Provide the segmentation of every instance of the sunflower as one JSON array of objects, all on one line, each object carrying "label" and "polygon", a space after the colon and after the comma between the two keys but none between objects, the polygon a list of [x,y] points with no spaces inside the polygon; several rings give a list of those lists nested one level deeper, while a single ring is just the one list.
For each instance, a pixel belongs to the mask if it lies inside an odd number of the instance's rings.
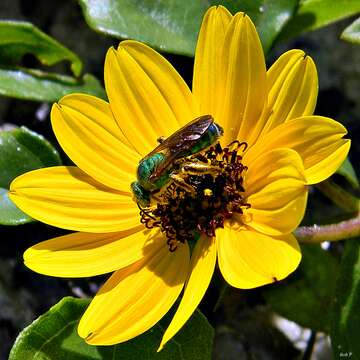
[{"label": "sunflower", "polygon": [[[80,321],[78,332],[89,344],[108,345],[126,341],[148,330],[166,314],[182,291],[182,300],[162,340],[159,350],[173,337],[190,317],[204,296],[217,262],[224,279],[235,288],[250,289],[283,279],[296,269],[301,259],[300,249],[292,233],[303,217],[307,199],[307,186],[324,180],[336,171],[347,155],[351,141],[343,138],[347,131],[340,123],[328,118],[313,115],[318,89],[316,68],[311,58],[299,50],[291,50],[282,55],[267,71],[259,37],[249,17],[242,12],[232,16],[223,6],[209,8],[203,20],[196,49],[192,92],[168,61],[150,47],[135,41],[122,41],[117,50],[110,48],[105,59],[105,85],[109,102],[84,94],[67,95],[54,105],[51,112],[52,125],[59,143],[76,166],[63,166],[40,169],[21,175],[12,182],[10,196],[19,208],[34,218],[51,225],[77,232],[39,243],[25,251],[24,258],[26,266],[41,274],[63,277],[85,277],[114,272],[96,295]],[[195,118],[209,114],[224,132],[217,144],[189,159],[217,169],[213,174],[184,174],[185,182],[195,188],[196,195],[173,183],[169,184],[157,204],[154,196],[152,207],[139,210],[129,186],[135,180],[138,162],[156,147],[159,137],[168,137]]]}]

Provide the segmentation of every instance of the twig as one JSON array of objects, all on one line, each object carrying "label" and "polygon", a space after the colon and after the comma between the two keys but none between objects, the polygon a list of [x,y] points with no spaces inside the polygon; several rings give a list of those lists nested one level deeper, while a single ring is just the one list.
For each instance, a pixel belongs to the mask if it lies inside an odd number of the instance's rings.
[{"label": "twig", "polygon": [[332,180],[328,179],[328,180],[322,182],[316,185],[317,190],[318,189],[326,196],[331,200],[340,208],[348,212],[357,212],[360,210],[359,205],[359,199],[348,192],[332,181]]},{"label": "twig", "polygon": [[337,241],[341,240],[360,236],[360,213],[358,213],[357,216],[349,220],[346,220],[335,224],[325,225],[315,225],[311,226],[299,227],[294,233],[296,237],[300,242],[307,243],[320,243],[324,241]]}]

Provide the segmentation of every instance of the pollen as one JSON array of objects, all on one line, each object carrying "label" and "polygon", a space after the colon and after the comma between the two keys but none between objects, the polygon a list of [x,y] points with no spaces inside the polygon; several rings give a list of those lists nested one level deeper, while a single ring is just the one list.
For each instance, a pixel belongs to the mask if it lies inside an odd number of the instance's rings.
[{"label": "pollen", "polygon": [[213,195],[213,191],[211,189],[207,188],[203,191],[204,196],[209,197],[211,197]]},{"label": "pollen", "polygon": [[242,164],[242,157],[239,153],[246,149],[247,143],[235,141],[224,148],[218,143],[207,150],[188,157],[175,164],[174,168],[181,176],[182,181],[173,181],[153,197],[157,199],[155,205],[147,208],[140,208],[141,222],[148,228],[159,227],[166,236],[170,251],[175,251],[179,243],[194,242],[202,233],[210,237],[215,236],[215,229],[224,226],[224,221],[231,218],[235,214],[243,215],[243,210],[250,207],[244,196],[244,178],[246,174],[247,167]]}]

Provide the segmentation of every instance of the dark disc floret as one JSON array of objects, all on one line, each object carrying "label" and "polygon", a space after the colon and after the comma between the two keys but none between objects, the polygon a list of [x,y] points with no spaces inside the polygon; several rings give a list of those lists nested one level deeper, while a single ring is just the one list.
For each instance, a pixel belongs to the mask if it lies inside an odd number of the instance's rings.
[{"label": "dark disc floret", "polygon": [[[242,156],[238,153],[245,150],[248,145],[244,142],[235,141],[224,148],[218,143],[205,151],[181,160],[181,164],[174,164],[182,169],[181,176],[187,186],[173,182],[159,193],[154,195],[157,200],[156,205],[146,208],[140,208],[141,222],[148,228],[159,227],[166,236],[170,251],[176,250],[178,242],[194,242],[202,233],[210,237],[215,236],[215,229],[224,226],[224,221],[231,218],[235,214],[243,214],[243,209],[250,206],[244,197],[244,177],[247,167],[242,164]],[[201,164],[203,169],[199,172],[192,170],[192,164]],[[189,191],[190,187],[194,191]]]}]

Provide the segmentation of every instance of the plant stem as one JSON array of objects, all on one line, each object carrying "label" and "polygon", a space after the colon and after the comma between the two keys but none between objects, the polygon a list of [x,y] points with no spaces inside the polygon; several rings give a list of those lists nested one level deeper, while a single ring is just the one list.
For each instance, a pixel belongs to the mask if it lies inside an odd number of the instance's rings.
[{"label": "plant stem", "polygon": [[215,305],[213,309],[213,312],[216,312],[221,304],[227,290],[228,290],[229,286],[225,281],[222,285],[219,296]]},{"label": "plant stem", "polygon": [[340,208],[349,212],[357,212],[360,210],[359,205],[359,199],[348,192],[332,181],[332,180],[328,179],[316,185],[317,190],[318,189],[326,196],[331,200]]},{"label": "plant stem", "polygon": [[356,217],[335,224],[325,225],[318,225],[299,227],[294,233],[296,237],[300,242],[305,243],[319,243],[325,241],[337,241],[341,240],[360,236],[360,211]]}]

